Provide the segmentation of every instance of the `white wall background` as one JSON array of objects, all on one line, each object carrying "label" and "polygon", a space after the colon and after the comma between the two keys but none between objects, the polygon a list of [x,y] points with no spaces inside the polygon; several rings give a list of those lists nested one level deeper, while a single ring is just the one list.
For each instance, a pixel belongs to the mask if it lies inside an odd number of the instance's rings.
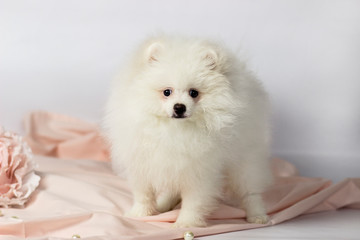
[{"label": "white wall background", "polygon": [[298,166],[302,175],[324,177],[338,180],[348,177],[360,177],[360,1],[340,0],[316,0],[312,1],[288,0],[156,0],[136,1],[100,0],[52,1],[44,0],[22,1],[0,0],[0,123],[10,130],[21,131],[21,118],[28,112],[34,110],[46,110],[70,115],[94,122],[99,122],[109,83],[126,55],[140,41],[148,35],[160,31],[171,33],[205,36],[220,39],[232,49],[246,58],[265,84],[272,98],[273,106],[273,155],[283,157]]}]

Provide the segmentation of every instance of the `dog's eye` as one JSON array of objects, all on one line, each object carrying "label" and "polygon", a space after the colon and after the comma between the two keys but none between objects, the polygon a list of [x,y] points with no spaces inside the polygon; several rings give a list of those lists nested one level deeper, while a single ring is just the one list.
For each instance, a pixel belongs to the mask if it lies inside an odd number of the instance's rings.
[{"label": "dog's eye", "polygon": [[167,89],[163,91],[164,96],[168,97],[169,96],[171,95],[172,91],[171,89]]},{"label": "dog's eye", "polygon": [[198,91],[194,89],[190,89],[189,94],[192,98],[196,98],[198,96],[199,92]]}]

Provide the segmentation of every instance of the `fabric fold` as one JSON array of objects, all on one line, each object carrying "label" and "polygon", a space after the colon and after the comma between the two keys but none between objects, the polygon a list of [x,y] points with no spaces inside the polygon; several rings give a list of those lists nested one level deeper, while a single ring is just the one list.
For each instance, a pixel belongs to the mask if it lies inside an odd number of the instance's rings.
[{"label": "fabric fold", "polygon": [[24,117],[24,125],[26,134],[25,138],[35,154],[62,158],[63,159],[91,159],[103,161],[109,161],[108,149],[105,142],[100,133],[98,126],[69,116],[59,114],[40,111],[32,112]]}]

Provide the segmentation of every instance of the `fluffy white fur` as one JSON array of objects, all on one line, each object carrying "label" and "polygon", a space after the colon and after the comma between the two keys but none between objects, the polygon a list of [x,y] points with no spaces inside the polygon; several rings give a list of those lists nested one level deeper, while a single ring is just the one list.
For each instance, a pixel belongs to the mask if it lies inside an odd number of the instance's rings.
[{"label": "fluffy white fur", "polygon": [[[247,221],[255,223],[264,223],[269,220],[260,195],[271,180],[271,176],[268,161],[269,130],[267,118],[268,106],[267,96],[258,80],[246,69],[245,64],[239,61],[230,53],[218,44],[206,40],[178,37],[161,36],[152,38],[144,42],[113,84],[107,106],[104,128],[111,147],[113,168],[118,174],[125,172],[133,188],[134,204],[128,215],[133,216],[147,216],[170,210],[182,199],[181,210],[175,223],[175,227],[205,226],[207,216],[217,207],[219,200],[230,194],[231,200],[239,203],[247,211]],[[174,104],[182,104],[186,106],[186,112],[179,118],[174,118]],[[190,90],[198,90],[198,96],[194,98],[189,95]],[[172,92],[168,97],[163,94],[166,88]]]}]

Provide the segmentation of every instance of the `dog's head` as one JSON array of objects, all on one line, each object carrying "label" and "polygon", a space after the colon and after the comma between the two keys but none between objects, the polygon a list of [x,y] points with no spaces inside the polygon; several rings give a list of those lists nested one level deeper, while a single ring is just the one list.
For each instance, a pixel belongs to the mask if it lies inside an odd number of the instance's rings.
[{"label": "dog's head", "polygon": [[234,107],[233,95],[230,82],[227,76],[229,68],[229,61],[228,57],[225,53],[218,45],[202,40],[193,40],[173,38],[157,38],[151,40],[146,43],[138,54],[140,60],[137,64],[141,70],[138,75],[137,87],[140,91],[141,96],[146,105],[145,111],[159,118],[170,118],[176,121],[199,121],[201,120],[214,122],[214,119],[220,122],[223,117],[229,119],[229,115]]}]

